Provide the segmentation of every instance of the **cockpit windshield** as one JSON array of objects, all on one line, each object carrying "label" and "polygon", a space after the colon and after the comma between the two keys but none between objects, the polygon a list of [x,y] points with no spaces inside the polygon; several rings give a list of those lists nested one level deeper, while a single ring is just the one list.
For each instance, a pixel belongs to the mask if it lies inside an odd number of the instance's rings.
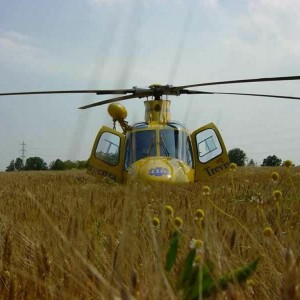
[{"label": "cockpit windshield", "polygon": [[160,156],[168,156],[176,158],[181,160],[185,162],[188,162],[188,152],[189,148],[187,136],[186,132],[178,130],[172,129],[161,129],[163,130],[159,130],[159,138],[160,152]]},{"label": "cockpit windshield", "polygon": [[145,130],[138,131],[132,132],[127,134],[126,141],[126,151],[125,168],[127,169],[130,165],[136,161],[146,157],[163,156],[176,158],[192,166],[192,160],[191,147],[188,135],[185,131],[174,128],[165,128],[167,129]]},{"label": "cockpit windshield", "polygon": [[146,157],[156,156],[156,134],[155,130],[142,130],[144,131],[139,131],[133,132],[127,135],[126,142],[126,153],[125,166],[127,169],[129,165],[136,161]]}]

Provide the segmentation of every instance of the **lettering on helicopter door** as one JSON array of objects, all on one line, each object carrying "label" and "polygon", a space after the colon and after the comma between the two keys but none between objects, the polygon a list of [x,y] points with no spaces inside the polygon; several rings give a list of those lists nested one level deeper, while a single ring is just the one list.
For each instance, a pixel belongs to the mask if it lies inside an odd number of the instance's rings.
[{"label": "lettering on helicopter door", "polygon": [[210,167],[210,166],[204,169],[209,177],[217,174],[218,173],[223,171],[229,168],[230,162],[230,161],[225,162],[221,159],[217,161],[218,165],[213,167]]},{"label": "lettering on helicopter door", "polygon": [[101,176],[110,178],[112,180],[116,180],[117,176],[105,170],[99,169],[96,168],[90,165],[87,166],[88,173],[95,176],[99,175]]}]

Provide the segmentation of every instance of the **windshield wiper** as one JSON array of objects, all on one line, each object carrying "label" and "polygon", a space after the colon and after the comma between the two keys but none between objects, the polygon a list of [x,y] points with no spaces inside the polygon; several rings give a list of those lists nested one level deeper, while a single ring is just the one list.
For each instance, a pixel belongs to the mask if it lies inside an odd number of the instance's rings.
[{"label": "windshield wiper", "polygon": [[168,150],[166,145],[162,136],[162,135],[161,133],[160,138],[161,144],[164,151],[166,155],[166,156],[170,156],[170,154]]},{"label": "windshield wiper", "polygon": [[150,153],[152,149],[152,148],[154,145],[154,135],[152,138],[152,141],[146,153],[147,155],[148,158]]}]

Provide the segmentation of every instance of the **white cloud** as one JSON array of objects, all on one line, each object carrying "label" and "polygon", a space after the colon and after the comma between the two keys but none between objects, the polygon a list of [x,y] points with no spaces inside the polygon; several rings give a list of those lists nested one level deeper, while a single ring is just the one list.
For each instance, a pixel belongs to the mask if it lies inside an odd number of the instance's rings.
[{"label": "white cloud", "polygon": [[294,44],[299,41],[298,36],[300,28],[300,1],[290,0],[281,1],[277,0],[249,0],[249,14],[246,16],[242,16],[240,21],[244,31],[256,36],[256,40],[260,42],[267,42],[271,40],[277,42],[281,45],[288,43],[287,46],[291,46],[290,43]]},{"label": "white cloud", "polygon": [[237,75],[242,69],[247,73],[257,73],[257,71],[263,73],[277,72],[294,73],[300,66],[300,42],[298,35],[300,28],[300,1],[288,0],[284,1],[270,0],[249,0],[246,9],[240,14],[236,14],[236,19],[232,21],[234,30],[224,37],[222,43],[223,53],[226,53],[226,61],[230,61],[235,63]]},{"label": "white cloud", "polygon": [[131,0],[89,0],[89,3],[98,5],[105,4],[123,3],[130,1]]},{"label": "white cloud", "polygon": [[[158,4],[163,3],[168,3],[173,4],[176,2],[185,3],[183,4],[187,4],[189,3],[188,1],[190,0],[150,0],[144,1],[146,0],[87,0],[89,1],[89,3],[98,5],[107,4],[114,4],[119,3],[119,4],[131,2],[136,1],[134,2],[139,2],[142,4],[149,5],[150,3],[154,3]],[[219,3],[219,0],[199,0],[199,3],[204,6],[214,8],[218,7]]]},{"label": "white cloud", "polygon": [[0,66],[2,65],[16,72],[16,69],[26,71],[27,74],[40,74],[46,74],[58,76],[64,74],[71,78],[80,79],[85,79],[89,76],[92,66],[85,63],[79,63],[75,64],[71,62],[65,57],[59,54],[53,53],[47,50],[34,45],[34,41],[31,37],[15,31],[0,31]]},{"label": "white cloud", "polygon": [[5,37],[12,40],[21,41],[29,41],[31,38],[29,36],[19,32],[15,31],[5,31],[1,34]]},{"label": "white cloud", "polygon": [[42,54],[45,52],[40,49],[25,43],[21,43],[15,40],[8,38],[4,36],[0,37],[0,50],[2,55],[0,56],[15,56],[16,59],[18,59],[18,54],[22,54],[22,56],[26,56],[30,55],[30,56]]},{"label": "white cloud", "polygon": [[34,63],[41,59],[46,55],[46,51],[30,44],[30,38],[27,36],[17,32],[13,31],[8,31],[0,33],[0,62],[4,63],[25,64],[29,63]]},{"label": "white cloud", "polygon": [[212,8],[216,8],[219,7],[219,0],[200,0],[200,4],[204,5],[204,6]]}]

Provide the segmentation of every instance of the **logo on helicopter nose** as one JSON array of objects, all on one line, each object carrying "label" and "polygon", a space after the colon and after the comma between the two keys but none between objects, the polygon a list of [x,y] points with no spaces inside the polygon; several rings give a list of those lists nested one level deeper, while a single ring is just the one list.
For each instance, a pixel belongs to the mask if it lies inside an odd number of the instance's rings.
[{"label": "logo on helicopter nose", "polygon": [[167,168],[157,167],[156,168],[152,168],[148,170],[148,175],[153,176],[166,176],[170,174],[169,170]]}]

